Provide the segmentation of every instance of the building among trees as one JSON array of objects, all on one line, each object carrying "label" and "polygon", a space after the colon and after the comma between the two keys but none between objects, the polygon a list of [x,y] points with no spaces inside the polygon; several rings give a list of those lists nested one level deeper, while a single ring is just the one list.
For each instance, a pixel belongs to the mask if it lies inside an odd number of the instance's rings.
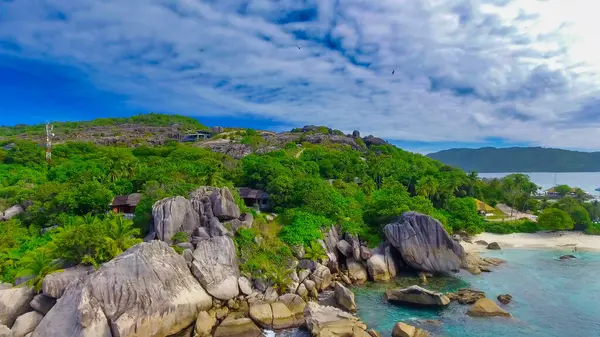
[{"label": "building among trees", "polygon": [[113,200],[111,204],[111,208],[113,212],[125,214],[126,217],[133,217],[135,210],[141,199],[141,193],[132,193],[134,194],[116,196]]}]

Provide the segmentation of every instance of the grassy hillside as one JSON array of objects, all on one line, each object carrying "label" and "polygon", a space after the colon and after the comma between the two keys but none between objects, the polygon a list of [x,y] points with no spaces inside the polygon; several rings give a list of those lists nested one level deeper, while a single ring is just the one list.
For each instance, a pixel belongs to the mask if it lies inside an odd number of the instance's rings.
[{"label": "grassy hillside", "polygon": [[461,168],[466,171],[488,172],[600,172],[600,152],[581,152],[558,149],[534,147],[493,148],[488,147],[477,149],[451,149],[429,154],[428,157],[438,160],[446,164]]}]

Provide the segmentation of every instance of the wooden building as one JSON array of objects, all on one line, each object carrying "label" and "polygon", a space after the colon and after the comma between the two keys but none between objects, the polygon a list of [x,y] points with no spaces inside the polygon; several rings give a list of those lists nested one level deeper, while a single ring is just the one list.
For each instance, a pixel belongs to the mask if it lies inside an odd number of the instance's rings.
[{"label": "wooden building", "polygon": [[135,214],[135,210],[141,199],[141,193],[132,193],[134,194],[126,195],[116,196],[111,203],[111,208],[114,213]]},{"label": "wooden building", "polygon": [[246,187],[240,187],[239,190],[240,197],[244,200],[245,205],[249,207],[253,207],[257,208],[262,211],[262,210],[266,210],[270,209],[270,201],[268,193],[263,191]]}]

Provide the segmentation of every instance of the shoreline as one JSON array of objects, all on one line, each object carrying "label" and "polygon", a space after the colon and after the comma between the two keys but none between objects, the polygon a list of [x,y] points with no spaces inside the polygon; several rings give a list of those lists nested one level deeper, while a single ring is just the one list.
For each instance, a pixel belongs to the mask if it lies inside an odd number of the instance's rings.
[{"label": "shoreline", "polygon": [[577,251],[600,252],[600,236],[590,235],[585,234],[579,231],[560,231],[558,232],[520,233],[506,234],[483,233],[470,237],[473,243],[461,242],[466,252],[473,253],[488,251],[486,246],[474,243],[480,240],[486,241],[488,243],[497,242],[503,250],[512,248],[521,249],[539,249],[565,251],[571,252],[576,247]]}]

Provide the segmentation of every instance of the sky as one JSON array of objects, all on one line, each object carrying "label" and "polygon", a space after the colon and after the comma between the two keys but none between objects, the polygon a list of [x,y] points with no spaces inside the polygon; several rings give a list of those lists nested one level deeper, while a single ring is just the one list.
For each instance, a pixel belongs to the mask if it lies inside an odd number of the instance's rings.
[{"label": "sky", "polygon": [[307,124],[324,125],[347,132],[357,129],[364,135],[373,134],[409,150],[424,153],[452,147],[509,146],[539,146],[600,151],[600,22],[597,18],[600,2],[586,0],[176,0],[0,0],[0,124],[6,125],[133,115],[151,111],[195,116],[208,125],[252,127],[280,131]]}]

